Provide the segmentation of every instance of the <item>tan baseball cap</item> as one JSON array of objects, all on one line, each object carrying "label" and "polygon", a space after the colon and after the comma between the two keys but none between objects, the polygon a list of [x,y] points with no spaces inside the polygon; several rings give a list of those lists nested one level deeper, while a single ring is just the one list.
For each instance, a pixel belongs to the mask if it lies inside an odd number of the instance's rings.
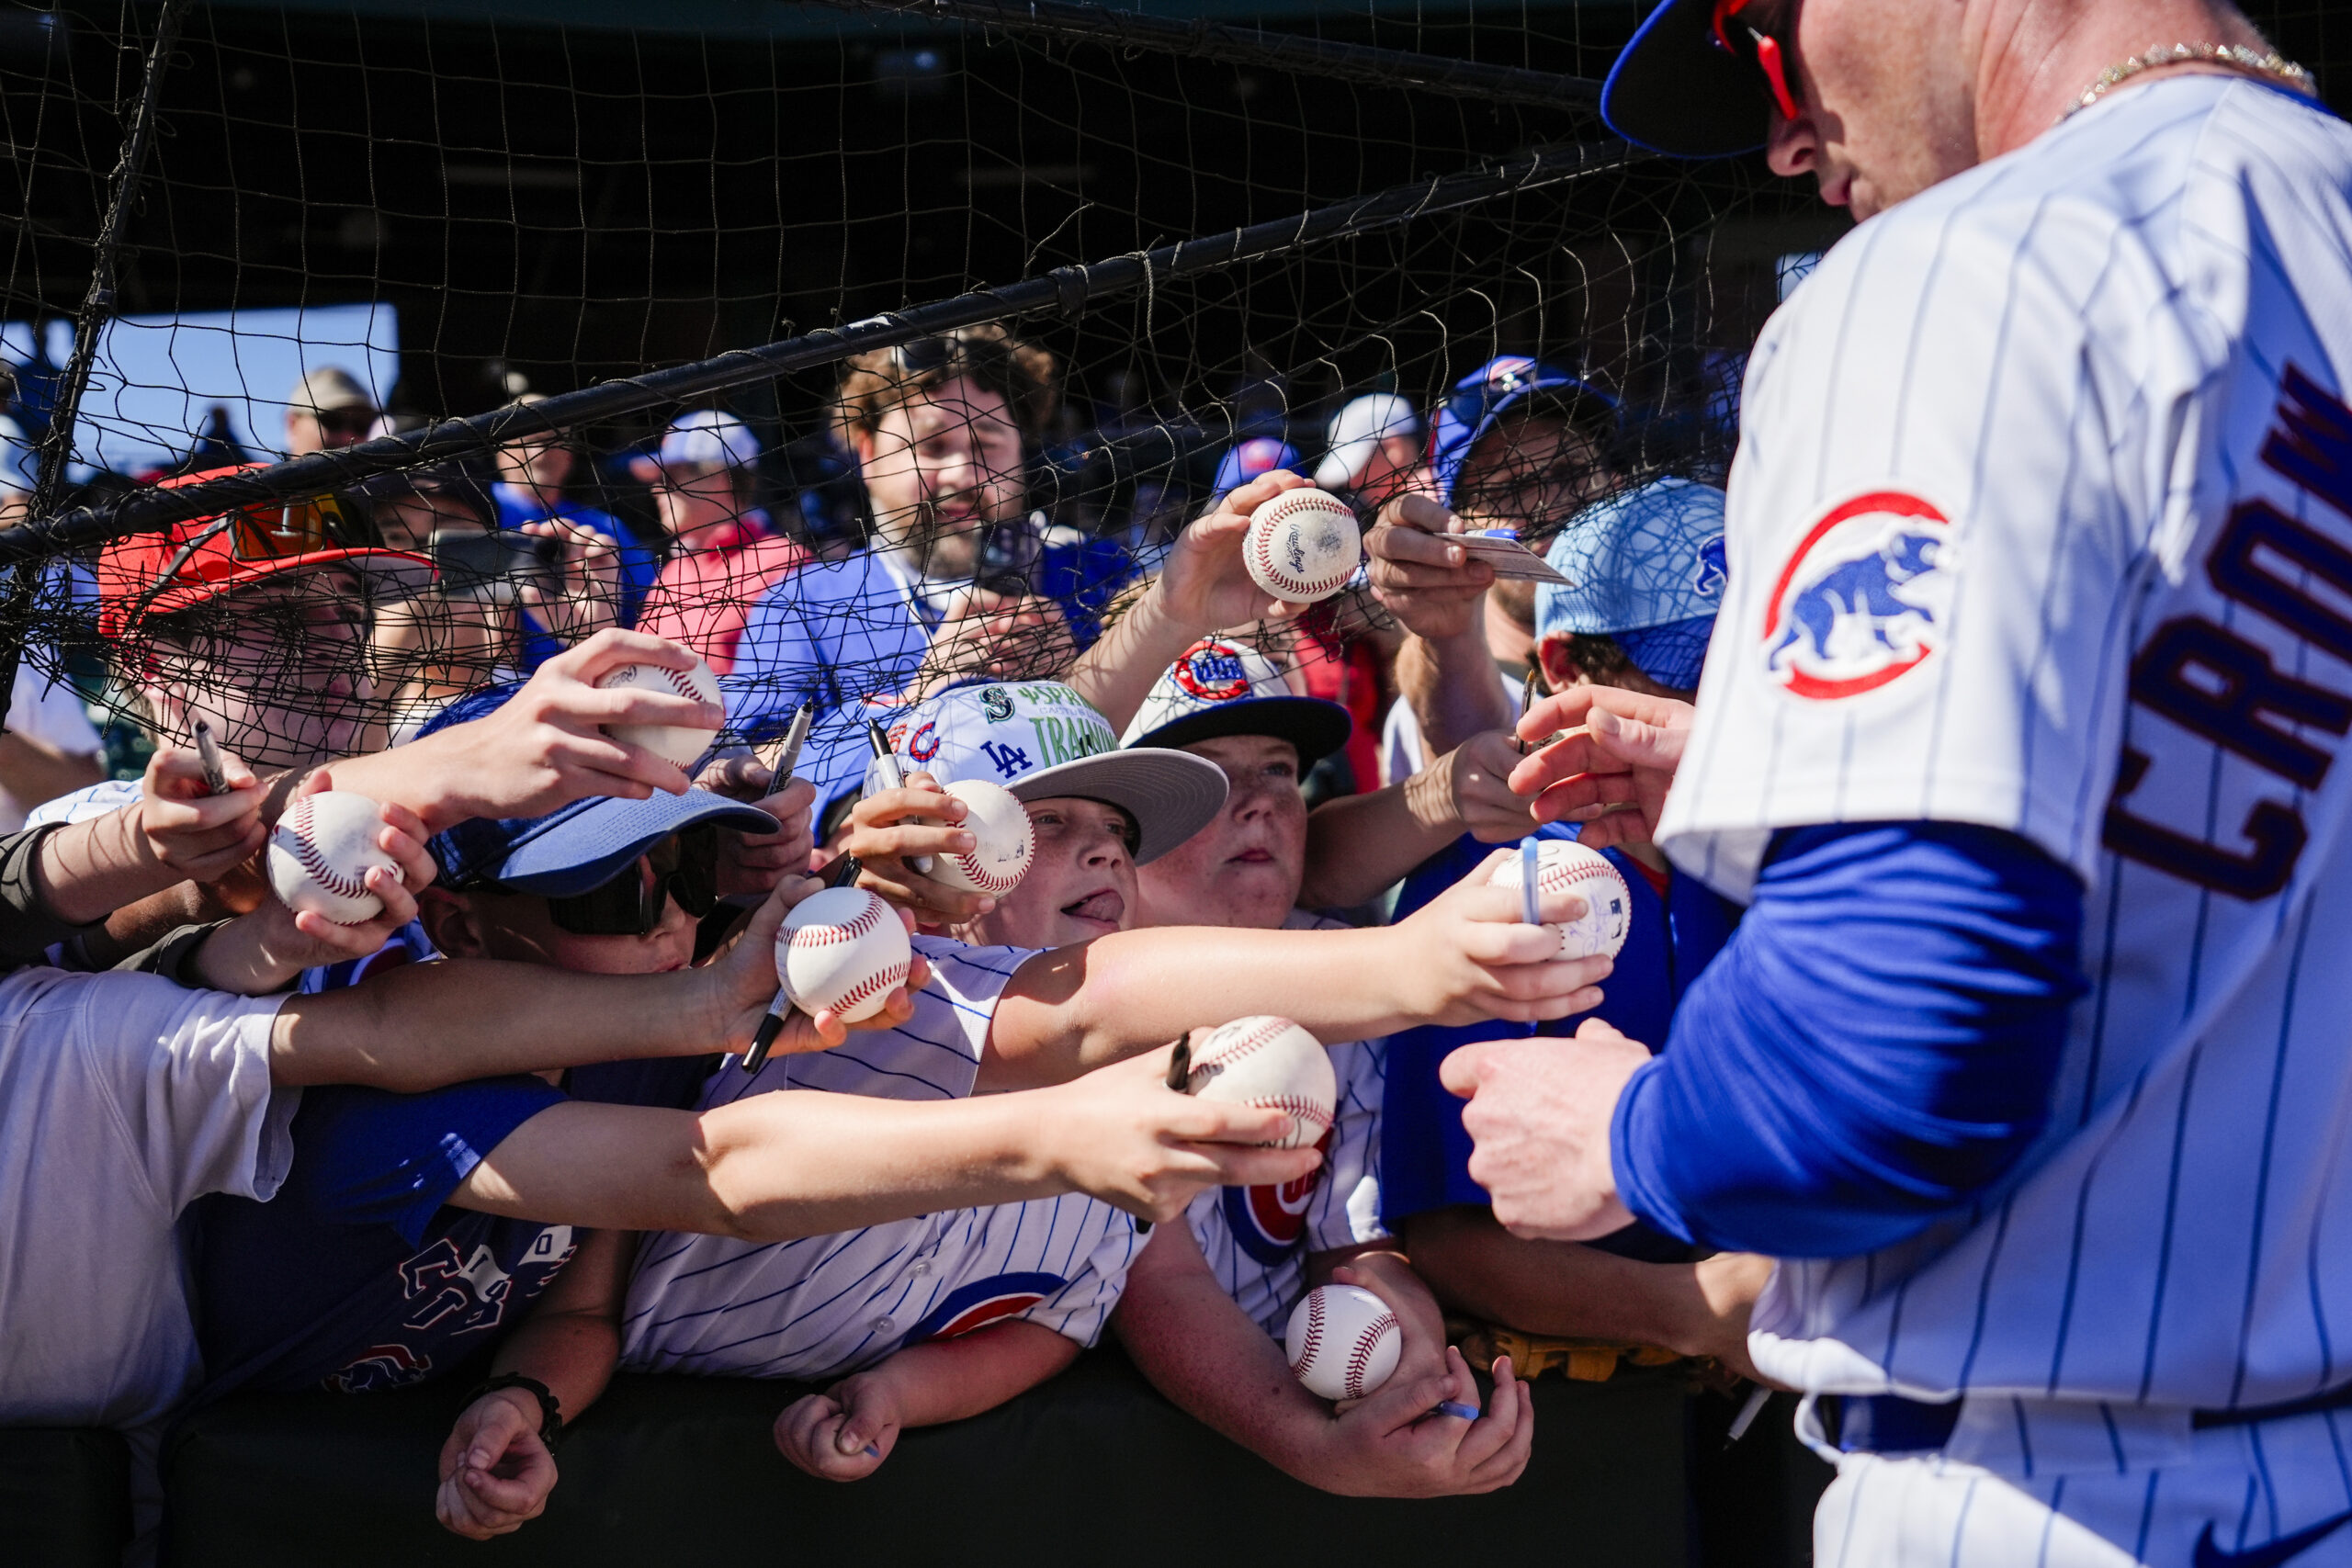
[{"label": "tan baseball cap", "polygon": [[376,412],[376,404],[371,395],[350,373],[337,367],[324,367],[309,372],[294,388],[288,398],[289,411],[299,413],[320,413],[354,409]]}]

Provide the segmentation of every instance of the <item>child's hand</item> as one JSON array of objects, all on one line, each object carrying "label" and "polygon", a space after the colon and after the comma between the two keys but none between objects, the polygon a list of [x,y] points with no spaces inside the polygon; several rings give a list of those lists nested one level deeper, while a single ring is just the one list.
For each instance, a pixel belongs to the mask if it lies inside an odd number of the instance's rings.
[{"label": "child's hand", "polygon": [[252,858],[265,844],[268,832],[258,816],[265,791],[245,764],[232,753],[222,752],[222,772],[228,793],[211,795],[197,751],[166,747],[154,752],[144,775],[142,798],[131,808],[146,852],[157,861],[198,882],[213,882]]},{"label": "child's hand", "polygon": [[862,1479],[878,1468],[893,1449],[900,1429],[900,1413],[896,1390],[887,1380],[867,1372],[846,1379],[824,1394],[809,1394],[784,1410],[774,1426],[778,1450],[799,1469],[818,1478],[845,1482]]},{"label": "child's hand", "polygon": [[958,924],[984,916],[997,907],[994,897],[950,886],[918,873],[910,863],[917,858],[971,851],[978,840],[960,825],[968,810],[962,801],[943,792],[930,774],[918,772],[906,776],[903,787],[862,798],[851,811],[849,831],[840,850],[856,858],[862,867],[858,886],[899,906],[913,910],[922,924],[933,926]]},{"label": "child's hand", "polygon": [[540,1413],[528,1394],[504,1388],[484,1394],[460,1414],[440,1454],[436,1514],[443,1527],[468,1539],[486,1540],[513,1531],[542,1513],[559,1474],[551,1455],[539,1437]]}]

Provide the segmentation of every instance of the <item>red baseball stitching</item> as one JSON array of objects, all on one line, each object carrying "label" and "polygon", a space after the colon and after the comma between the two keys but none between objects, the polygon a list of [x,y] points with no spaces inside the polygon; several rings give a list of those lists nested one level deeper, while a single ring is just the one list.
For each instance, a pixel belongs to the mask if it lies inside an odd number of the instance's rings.
[{"label": "red baseball stitching", "polygon": [[1295,1026],[1289,1021],[1267,1014],[1267,1021],[1252,1031],[1217,1047],[1217,1054],[1205,1059],[1194,1058],[1195,1069],[1212,1066],[1221,1068],[1254,1053],[1281,1036],[1285,1030]]},{"label": "red baseball stitching", "polygon": [[[1258,527],[1259,514],[1254,513],[1248,538],[1254,560],[1266,577],[1273,581],[1282,592],[1310,595],[1345,582],[1347,573],[1324,581],[1306,581],[1295,577],[1281,568],[1271,557],[1272,525],[1283,521],[1287,513],[1306,509],[1303,503],[1283,504],[1293,495],[1307,493],[1294,491],[1267,504],[1268,527]],[[1317,511],[1330,510],[1317,505]]]},{"label": "red baseball stitching", "polygon": [[903,983],[909,973],[910,964],[901,960],[889,967],[871,975],[834,1001],[831,1006],[836,1012],[847,1011],[876,993],[885,993]]},{"label": "red baseball stitching", "polygon": [[1291,1369],[1295,1376],[1315,1360],[1324,1331],[1324,1299],[1318,1291],[1310,1291],[1306,1298],[1307,1318],[1304,1346],[1298,1356],[1292,1361]]},{"label": "red baseball stitching", "polygon": [[1397,1321],[1392,1312],[1384,1312],[1360,1331],[1348,1359],[1344,1386],[1350,1398],[1363,1397],[1365,1392],[1363,1379],[1370,1359],[1385,1330],[1396,1326]]},{"label": "red baseball stitching", "polygon": [[368,895],[364,881],[356,882],[323,858],[312,839],[314,813],[311,795],[297,799],[294,807],[295,822],[292,829],[296,855],[305,871],[324,888],[341,897],[357,898]]},{"label": "red baseball stitching", "polygon": [[[1615,885],[1620,894],[1630,899],[1630,891],[1623,875],[1613,864],[1604,860],[1586,862],[1571,857],[1557,857],[1545,861],[1539,853],[1538,892],[1548,893],[1566,891],[1585,877],[1605,874]],[[1523,872],[1520,860],[1513,858],[1498,869],[1495,881],[1501,886],[1517,886],[1523,883]]]},{"label": "red baseball stitching", "polygon": [[881,901],[868,894],[868,900],[857,915],[840,924],[813,924],[796,928],[790,934],[790,947],[797,951],[859,940],[876,928],[882,910]]}]

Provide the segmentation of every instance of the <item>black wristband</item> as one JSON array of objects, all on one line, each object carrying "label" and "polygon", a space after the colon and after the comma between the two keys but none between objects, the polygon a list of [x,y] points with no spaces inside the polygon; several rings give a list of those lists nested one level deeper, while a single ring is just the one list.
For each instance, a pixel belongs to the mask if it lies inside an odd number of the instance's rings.
[{"label": "black wristband", "polygon": [[559,1399],[543,1382],[526,1375],[512,1372],[491,1377],[470,1392],[466,1401],[468,1406],[486,1394],[510,1388],[520,1388],[533,1394],[539,1405],[541,1414],[540,1438],[551,1453],[560,1441],[564,1427]]}]

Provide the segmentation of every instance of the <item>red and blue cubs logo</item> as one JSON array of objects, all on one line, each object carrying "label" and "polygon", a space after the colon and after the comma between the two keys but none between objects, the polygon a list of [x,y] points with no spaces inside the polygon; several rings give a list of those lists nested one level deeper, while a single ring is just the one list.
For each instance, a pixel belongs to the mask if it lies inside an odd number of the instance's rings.
[{"label": "red and blue cubs logo", "polygon": [[941,747],[942,740],[935,722],[927,720],[914,730],[903,742],[905,755],[918,762],[928,762],[937,756]]},{"label": "red and blue cubs logo", "polygon": [[[1272,1268],[1294,1257],[1304,1233],[1306,1212],[1311,1203],[1325,1165],[1320,1164],[1306,1175],[1282,1185],[1221,1189],[1221,1204],[1229,1230],[1244,1253],[1259,1263]],[[1328,1164],[1334,1134],[1328,1128],[1316,1147]]]},{"label": "red and blue cubs logo", "polygon": [[1170,676],[1179,687],[1196,700],[1210,703],[1225,703],[1251,695],[1250,680],[1238,649],[1205,638],[1186,651],[1173,665]]},{"label": "red and blue cubs logo", "polygon": [[1783,570],[1766,608],[1761,641],[1768,671],[1776,682],[1795,696],[1825,700],[1849,697],[1885,686],[1929,660],[1951,609],[1955,553],[1951,522],[1941,511],[1917,496],[1882,491],[1858,497],[1835,507],[1808,531]]},{"label": "red and blue cubs logo", "polygon": [[1003,1274],[964,1285],[952,1292],[905,1337],[902,1345],[958,1337],[1019,1314],[1065,1289],[1069,1281],[1059,1276],[1043,1271]]},{"label": "red and blue cubs logo", "polygon": [[348,1393],[377,1392],[421,1382],[431,1372],[434,1364],[430,1356],[401,1344],[373,1346],[349,1363],[322,1379],[322,1384],[329,1391]]}]

